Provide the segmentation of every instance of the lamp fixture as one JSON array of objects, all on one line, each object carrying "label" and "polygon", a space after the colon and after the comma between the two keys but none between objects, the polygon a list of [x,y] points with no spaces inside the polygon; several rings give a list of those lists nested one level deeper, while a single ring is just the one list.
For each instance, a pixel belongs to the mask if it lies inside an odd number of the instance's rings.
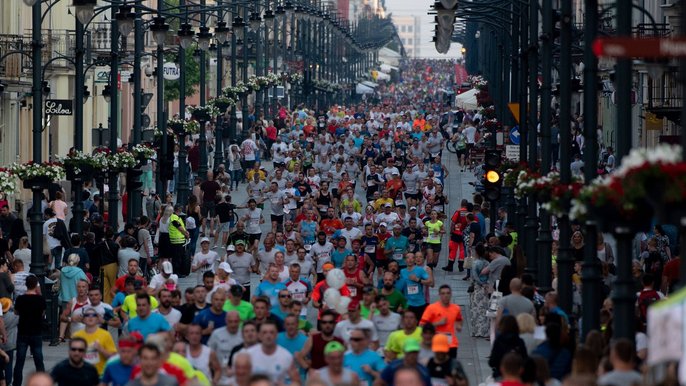
[{"label": "lamp fixture", "polygon": [[158,45],[159,46],[163,46],[166,39],[167,34],[170,28],[163,16],[158,16],[153,19],[153,23],[150,27],[151,32],[152,30],[153,38]]},{"label": "lamp fixture", "polygon": [[229,34],[231,30],[227,27],[227,23],[222,20],[218,22],[216,27],[214,29],[214,33],[217,40],[220,44],[224,44],[228,39]]},{"label": "lamp fixture", "polygon": [[260,27],[262,20],[261,15],[257,12],[252,12],[249,21],[249,25],[251,30],[255,31]]},{"label": "lamp fixture", "polygon": [[180,27],[178,34],[179,40],[179,44],[181,48],[185,49],[189,48],[193,40],[195,34],[192,29],[191,25],[188,23],[183,23]]},{"label": "lamp fixture", "polygon": [[26,4],[25,5],[32,7],[31,6],[35,5],[38,1],[39,0],[24,0],[22,1]]},{"label": "lamp fixture", "polygon": [[197,32],[198,41],[198,45],[201,50],[205,51],[209,48],[210,40],[212,36],[213,35],[209,32],[209,28],[205,26],[200,26],[198,34]]},{"label": "lamp fixture", "polygon": [[274,13],[271,9],[267,9],[264,14],[263,19],[264,17],[265,22],[271,20],[272,20],[275,18],[275,14]]},{"label": "lamp fixture", "polygon": [[135,13],[132,12],[132,6],[126,5],[121,7],[115,17],[118,23],[119,28],[119,32],[122,36],[126,37],[130,34],[134,27]]},{"label": "lamp fixture", "polygon": [[107,103],[109,103],[111,99],[111,88],[109,84],[108,84],[104,86],[102,93],[102,95]]},{"label": "lamp fixture", "polygon": [[244,27],[245,29],[246,25],[244,22],[242,17],[238,16],[233,19],[234,20],[232,24],[233,30],[237,40],[242,40],[244,36]]},{"label": "lamp fixture", "polygon": [[80,23],[86,24],[93,18],[95,10],[95,6],[98,0],[73,0],[73,5],[75,9],[76,16]]},{"label": "lamp fixture", "polygon": [[88,88],[88,86],[83,86],[83,104],[85,104],[89,98],[91,94]]}]

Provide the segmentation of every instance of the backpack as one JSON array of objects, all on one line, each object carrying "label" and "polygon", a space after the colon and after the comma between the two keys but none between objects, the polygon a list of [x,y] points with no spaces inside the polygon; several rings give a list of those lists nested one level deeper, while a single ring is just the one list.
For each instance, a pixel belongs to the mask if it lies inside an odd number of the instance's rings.
[{"label": "backpack", "polygon": [[638,305],[637,310],[638,316],[645,328],[647,321],[647,310],[650,305],[660,300],[661,299],[658,292],[653,289],[649,290],[642,290],[639,294],[637,302]]}]

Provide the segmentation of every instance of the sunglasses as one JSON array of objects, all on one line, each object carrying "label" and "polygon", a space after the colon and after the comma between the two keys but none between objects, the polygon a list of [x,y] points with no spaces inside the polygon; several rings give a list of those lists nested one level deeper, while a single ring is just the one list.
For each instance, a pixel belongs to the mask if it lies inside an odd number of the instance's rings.
[{"label": "sunglasses", "polygon": [[321,320],[320,323],[323,324],[333,324],[336,323],[332,320]]},{"label": "sunglasses", "polygon": [[98,315],[94,313],[87,313],[89,314],[85,314],[82,316],[87,317],[97,317]]},{"label": "sunglasses", "polygon": [[76,348],[70,347],[70,351],[79,352],[84,352],[87,350],[84,348]]},{"label": "sunglasses", "polygon": [[351,337],[350,340],[351,341],[359,342],[360,341],[364,340],[364,338],[360,337]]},{"label": "sunglasses", "polygon": [[279,295],[279,298],[291,298],[291,295]]}]

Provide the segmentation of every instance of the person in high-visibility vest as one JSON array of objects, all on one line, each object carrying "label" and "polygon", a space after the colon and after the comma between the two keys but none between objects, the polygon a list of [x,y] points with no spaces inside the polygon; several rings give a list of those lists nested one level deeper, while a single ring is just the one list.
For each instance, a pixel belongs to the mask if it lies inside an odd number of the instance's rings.
[{"label": "person in high-visibility vest", "polygon": [[189,237],[189,232],[186,230],[183,219],[179,216],[182,211],[182,206],[178,204],[174,206],[174,213],[170,216],[169,223],[169,236],[172,247],[172,263],[174,272],[180,275],[184,274],[183,270],[186,257],[185,245],[186,241]]}]

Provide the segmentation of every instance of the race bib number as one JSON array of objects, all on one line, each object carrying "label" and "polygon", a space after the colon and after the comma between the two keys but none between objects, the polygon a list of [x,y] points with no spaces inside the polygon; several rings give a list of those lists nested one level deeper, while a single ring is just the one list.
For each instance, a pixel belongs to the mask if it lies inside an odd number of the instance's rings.
[{"label": "race bib number", "polygon": [[434,386],[448,386],[448,384],[444,378],[431,378],[431,384]]},{"label": "race bib number", "polygon": [[318,258],[321,260],[330,260],[330,254],[328,253],[322,253],[318,255]]},{"label": "race bib number", "polygon": [[97,350],[93,348],[88,348],[86,353],[84,357],[84,360],[88,363],[95,365],[99,362],[100,358],[99,359],[99,354]]},{"label": "race bib number", "polygon": [[376,252],[376,246],[372,245],[368,246],[366,246],[364,250],[366,252],[364,253],[372,254]]},{"label": "race bib number", "polygon": [[393,255],[393,259],[397,261],[401,261],[403,258],[403,253],[401,252],[395,252]]},{"label": "race bib number", "polygon": [[305,300],[306,296],[306,294],[305,293],[301,293],[295,292],[297,293],[293,293],[293,296],[292,294],[294,300],[301,301],[301,302]]},{"label": "race bib number", "polygon": [[407,287],[407,291],[408,295],[415,295],[419,293],[419,286],[417,285],[410,285]]},{"label": "race bib number", "polygon": [[350,297],[356,297],[357,295],[357,287],[351,286],[353,287],[349,287],[350,293]]}]

